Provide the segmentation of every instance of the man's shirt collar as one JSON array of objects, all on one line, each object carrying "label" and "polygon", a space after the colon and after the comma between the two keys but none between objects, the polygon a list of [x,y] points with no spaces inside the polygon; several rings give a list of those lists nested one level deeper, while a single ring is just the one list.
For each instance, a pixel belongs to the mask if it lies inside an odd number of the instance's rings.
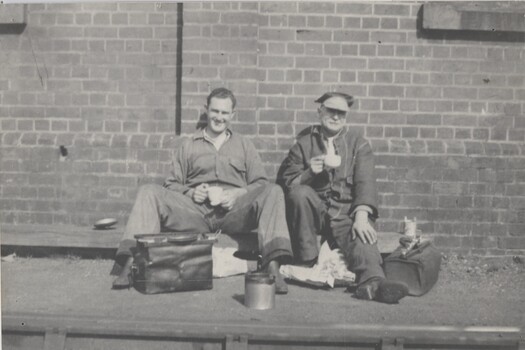
[{"label": "man's shirt collar", "polygon": [[[198,130],[194,133],[192,138],[195,140],[200,139],[206,139],[207,137],[206,138],[205,128],[203,128]],[[229,128],[224,131],[228,134],[226,135],[228,138],[232,136],[233,134],[233,133]],[[208,137],[209,139],[209,136]]]}]

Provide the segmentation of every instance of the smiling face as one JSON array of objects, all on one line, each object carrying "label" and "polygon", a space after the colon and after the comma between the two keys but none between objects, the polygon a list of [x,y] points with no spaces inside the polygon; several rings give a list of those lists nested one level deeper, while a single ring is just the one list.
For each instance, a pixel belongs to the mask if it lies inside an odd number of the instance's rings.
[{"label": "smiling face", "polygon": [[346,117],[347,112],[329,108],[323,105],[321,105],[318,110],[320,120],[323,133],[328,137],[332,137],[338,133],[344,128]]},{"label": "smiling face", "polygon": [[216,137],[226,131],[229,126],[231,121],[235,114],[233,107],[233,101],[229,98],[224,98],[212,97],[207,108],[207,124],[206,131],[210,137]]}]

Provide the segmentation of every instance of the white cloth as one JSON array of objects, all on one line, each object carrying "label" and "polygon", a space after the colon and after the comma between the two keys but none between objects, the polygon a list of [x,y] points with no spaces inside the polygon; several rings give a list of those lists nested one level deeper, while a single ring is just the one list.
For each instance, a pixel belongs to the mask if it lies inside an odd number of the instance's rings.
[{"label": "white cloth", "polygon": [[311,268],[289,265],[284,265],[280,267],[281,274],[286,278],[292,279],[316,286],[329,286],[333,289],[336,279],[348,282],[355,282],[355,275],[353,272],[349,271],[343,254],[339,249],[331,250],[327,242],[324,242],[321,247],[318,258],[318,263]]},{"label": "white cloth", "polygon": [[213,271],[213,277],[218,278],[231,276],[241,274],[248,272],[248,261],[238,258],[233,255],[238,249],[232,247],[228,247],[222,248],[213,246],[212,249]]}]

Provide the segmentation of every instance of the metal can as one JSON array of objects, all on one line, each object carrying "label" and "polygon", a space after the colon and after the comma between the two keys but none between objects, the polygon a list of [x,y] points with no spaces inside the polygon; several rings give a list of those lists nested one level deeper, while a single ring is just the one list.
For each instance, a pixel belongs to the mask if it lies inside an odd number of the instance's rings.
[{"label": "metal can", "polygon": [[246,307],[258,310],[264,310],[273,309],[275,304],[275,278],[268,273],[260,272],[249,272],[245,274],[245,288],[244,303]]}]

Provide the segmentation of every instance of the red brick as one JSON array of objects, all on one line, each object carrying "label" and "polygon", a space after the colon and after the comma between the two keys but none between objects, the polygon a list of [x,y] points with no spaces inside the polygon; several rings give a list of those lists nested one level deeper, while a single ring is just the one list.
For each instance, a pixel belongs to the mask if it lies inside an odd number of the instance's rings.
[{"label": "red brick", "polygon": [[295,60],[295,68],[316,68],[318,69],[322,67],[328,67],[330,62],[329,58],[321,57],[297,57]]},{"label": "red brick", "polygon": [[[387,127],[389,126],[385,127],[385,137],[401,137],[401,128],[399,127]],[[385,124],[383,123],[378,123],[381,124]]]},{"label": "red brick", "polygon": [[508,227],[508,231],[509,235],[514,236],[521,236],[525,230],[525,224],[509,224],[507,225],[502,225],[500,226],[507,227]]},{"label": "red brick", "polygon": [[418,128],[414,127],[402,127],[401,130],[401,137],[404,138],[416,138],[418,134]]},{"label": "red brick", "polygon": [[219,45],[219,49],[230,52],[254,52],[257,48],[257,43],[250,39],[243,40],[237,39],[222,39]]},{"label": "red brick", "polygon": [[322,30],[318,29],[314,30],[308,29],[299,29],[295,32],[297,32],[296,38],[300,41],[320,41],[324,42],[326,41],[330,41],[332,37],[332,31],[326,30]]},{"label": "red brick", "polygon": [[325,13],[329,14],[334,13],[335,9],[335,4],[333,3],[305,2],[300,2],[299,5],[299,12],[308,13],[314,13],[318,14]]},{"label": "red brick", "polygon": [[259,35],[259,39],[262,40],[286,41],[291,41],[295,40],[295,31],[290,29],[278,29],[260,28]]},{"label": "red brick", "polygon": [[408,144],[406,140],[390,140],[389,143],[389,152],[394,153],[409,153],[409,148]]},{"label": "red brick", "polygon": [[404,87],[385,85],[376,85],[371,87],[370,91],[370,95],[373,96],[382,97],[380,98],[389,97],[404,97]]},{"label": "red brick", "polygon": [[220,22],[224,24],[233,24],[237,25],[242,24],[251,24],[256,23],[257,19],[257,13],[253,12],[223,12],[222,14],[221,12]]},{"label": "red brick", "polygon": [[413,86],[415,87],[407,87],[406,90],[406,96],[410,98],[436,98],[440,97],[441,93],[441,88],[431,87],[417,86]]},{"label": "red brick", "polygon": [[259,113],[259,120],[262,121],[268,121],[266,122],[273,121],[277,122],[288,121],[292,121],[293,119],[293,111],[281,110],[261,110]]},{"label": "red brick", "polygon": [[505,64],[501,64],[503,63],[499,61],[489,61],[485,62],[480,62],[479,70],[484,72],[491,73],[512,73],[515,69],[514,64],[510,62],[506,62]]},{"label": "red brick", "polygon": [[345,17],[344,19],[344,23],[343,27],[346,28],[351,28],[360,29],[361,27],[361,18],[359,17]]},{"label": "red brick", "polygon": [[519,249],[525,249],[525,237],[498,237],[498,247],[502,249],[516,250]]},{"label": "red brick", "polygon": [[405,45],[397,45],[395,51],[395,55],[398,57],[413,57],[414,55],[414,48],[413,46]]},{"label": "red brick", "polygon": [[407,36],[405,33],[401,32],[384,32],[379,31],[375,32],[370,33],[370,40],[373,42],[382,43],[380,44],[387,43],[406,43],[407,41]]},{"label": "red brick", "polygon": [[294,62],[293,58],[289,57],[275,56],[263,56],[259,58],[259,63],[260,67],[267,68],[274,68],[278,67],[289,68],[293,67]]},{"label": "red brick", "polygon": [[359,101],[359,105],[361,110],[370,111],[377,111],[381,109],[381,101],[377,99],[362,99]]},{"label": "red brick", "polygon": [[324,21],[324,16],[307,16],[307,27],[312,28],[317,28],[324,27],[325,22]]},{"label": "red brick", "polygon": [[288,18],[288,25],[291,27],[305,27],[306,25],[306,16],[302,15],[289,15]]},{"label": "red brick", "polygon": [[408,16],[410,13],[410,6],[405,4],[401,5],[389,4],[374,4],[374,13],[375,15],[398,16]]},{"label": "red brick", "polygon": [[326,16],[326,27],[329,28],[342,28],[343,24],[343,21],[341,17],[335,16]]},{"label": "red brick", "polygon": [[513,91],[512,89],[490,88],[480,88],[479,91],[478,98],[482,99],[483,100],[489,100],[493,99],[498,100],[512,100],[513,98]]},{"label": "red brick", "polygon": [[258,134],[261,135],[274,135],[276,131],[275,126],[274,124],[259,124],[258,127]]},{"label": "red brick", "polygon": [[372,29],[379,28],[379,19],[377,18],[362,18],[362,28],[365,29]]},{"label": "red brick", "polygon": [[297,13],[298,3],[294,2],[261,2],[260,5],[260,11],[263,13],[269,12],[286,13]]},{"label": "red brick", "polygon": [[337,71],[325,71],[323,72],[322,73],[322,82],[334,82],[332,83],[338,82],[339,74],[339,72]]},{"label": "red brick", "polygon": [[397,18],[386,18],[386,17],[380,19],[380,27],[383,29],[398,29],[399,26]]},{"label": "red brick", "polygon": [[242,123],[235,123],[232,129],[244,135],[256,135],[257,133],[257,127],[256,125],[252,123],[248,124]]},{"label": "red brick", "polygon": [[275,137],[269,137],[263,136],[261,137],[255,138],[252,140],[256,149],[259,150],[276,150],[276,141]]},{"label": "red brick", "polygon": [[418,207],[431,208],[436,207],[436,200],[434,196],[422,195],[402,195],[400,204],[404,206],[413,207]]},{"label": "red brick", "polygon": [[368,67],[371,69],[383,69],[400,70],[404,69],[404,65],[405,65],[404,61],[399,59],[392,59],[374,58],[370,58],[368,61]]},{"label": "red brick", "polygon": [[375,56],[376,54],[376,49],[377,49],[376,45],[362,44],[364,45],[359,45],[359,55],[362,56]]},{"label": "red brick", "polygon": [[334,41],[362,42],[368,42],[370,37],[370,33],[367,31],[338,31],[334,33]]},{"label": "red brick", "polygon": [[[277,141],[277,149],[284,151],[287,153],[294,144],[295,142],[295,140],[290,138],[278,138]],[[284,159],[284,156],[281,158]]]},{"label": "red brick", "polygon": [[294,129],[292,124],[290,123],[277,123],[277,133],[281,135],[294,135]]},{"label": "red brick", "polygon": [[336,13],[341,14],[353,14],[362,15],[371,14],[373,10],[373,6],[372,4],[348,3],[341,2],[336,4]]}]

